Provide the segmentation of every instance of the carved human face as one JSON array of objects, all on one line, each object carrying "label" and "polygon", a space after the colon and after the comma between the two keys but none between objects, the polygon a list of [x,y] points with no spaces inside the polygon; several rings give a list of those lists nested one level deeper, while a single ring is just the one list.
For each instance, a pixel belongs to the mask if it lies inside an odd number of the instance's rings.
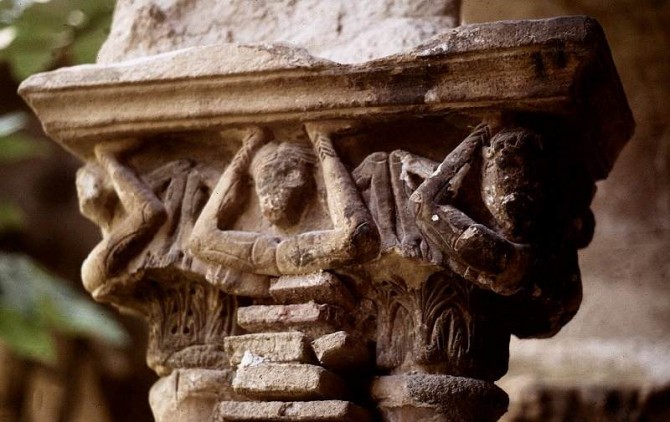
[{"label": "carved human face", "polygon": [[494,217],[499,228],[507,238],[520,240],[525,239],[533,229],[541,211],[543,199],[543,181],[541,176],[542,160],[540,139],[531,133],[519,130],[509,130],[496,135],[492,141],[491,146],[484,149],[484,164],[482,182],[484,203]]},{"label": "carved human face", "polygon": [[289,154],[282,155],[280,150],[277,155],[270,160],[256,167],[254,174],[255,187],[263,216],[276,226],[286,228],[295,225],[299,221],[307,199],[311,185],[311,176],[307,164]]}]

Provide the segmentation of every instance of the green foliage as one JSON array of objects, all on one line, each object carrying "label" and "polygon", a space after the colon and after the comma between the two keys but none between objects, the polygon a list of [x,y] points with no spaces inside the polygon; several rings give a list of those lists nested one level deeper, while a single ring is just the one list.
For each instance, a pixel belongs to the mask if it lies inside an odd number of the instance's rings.
[{"label": "green foliage", "polygon": [[[34,73],[51,69],[59,66],[94,62],[98,51],[108,33],[115,0],[0,0],[0,61],[8,64],[16,80],[20,81]],[[26,125],[28,118],[25,113],[16,112],[0,116],[0,164],[31,157],[42,152],[27,134],[20,132]]]},{"label": "green foliage", "polygon": [[[74,336],[96,337],[116,346],[126,345],[127,335],[114,319],[107,315],[104,309],[70,288],[67,283],[45,272],[27,257],[0,253],[0,339],[18,355],[46,363],[54,363],[56,356],[53,333]],[[37,72],[49,70],[60,66],[94,62],[97,52],[108,33],[115,0],[0,0],[0,61],[8,64],[17,82]],[[23,131],[29,122],[29,116],[23,112],[17,111],[0,116],[0,165],[42,155],[45,151],[42,146]],[[0,234],[19,229],[25,224],[25,219],[17,205],[0,201]]]},{"label": "green foliage", "polygon": [[0,164],[12,162],[43,155],[46,150],[37,146],[40,145],[32,138],[19,131],[25,128],[29,120],[28,114],[18,111],[0,116]]},{"label": "green foliage", "polygon": [[0,202],[0,236],[5,233],[21,230],[20,229],[24,226],[25,220],[23,213],[19,207],[12,203]]},{"label": "green foliage", "polygon": [[[26,113],[17,111],[0,116],[0,165],[22,160],[44,154],[45,150],[39,147],[36,140],[20,132],[26,125],[28,121],[28,116]],[[0,236],[4,233],[20,230],[24,224],[24,217],[20,208],[11,202],[4,202],[0,201]]]},{"label": "green foliage", "polygon": [[97,52],[108,32],[114,4],[114,0],[80,0],[18,1],[0,0],[0,4],[5,6],[0,12],[4,26],[0,33],[0,60],[8,62],[16,79],[22,80],[34,73],[62,65],[94,62]]},{"label": "green foliage", "polygon": [[56,356],[55,346],[51,333],[55,331],[70,336],[81,336],[97,338],[116,346],[125,346],[128,342],[127,335],[114,319],[99,305],[95,304],[69,287],[64,281],[53,276],[44,271],[28,258],[20,255],[0,253],[0,337],[16,354],[48,364],[54,363]]}]

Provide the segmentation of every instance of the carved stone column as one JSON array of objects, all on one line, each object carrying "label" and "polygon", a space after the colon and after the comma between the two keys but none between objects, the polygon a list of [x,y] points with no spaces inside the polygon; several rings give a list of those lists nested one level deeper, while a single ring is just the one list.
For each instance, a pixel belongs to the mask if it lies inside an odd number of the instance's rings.
[{"label": "carved stone column", "polygon": [[509,336],[546,337],[555,334],[578,310],[582,293],[576,250],[589,244],[595,223],[589,207],[596,181],[605,178],[633,129],[633,121],[601,28],[591,18],[569,18],[463,26],[447,31],[402,54],[347,66],[316,58],[305,51],[287,46],[220,44],[198,47],[121,63],[74,67],[34,76],[23,83],[20,92],[39,116],[48,134],[85,162],[77,181],[82,213],[102,227],[103,239],[83,264],[82,279],[94,298],[146,317],[151,331],[147,362],[163,378],[154,386],[150,398],[157,420],[276,421],[360,421],[377,418],[388,421],[496,421],[507,409],[507,395],[493,383],[507,371]]}]

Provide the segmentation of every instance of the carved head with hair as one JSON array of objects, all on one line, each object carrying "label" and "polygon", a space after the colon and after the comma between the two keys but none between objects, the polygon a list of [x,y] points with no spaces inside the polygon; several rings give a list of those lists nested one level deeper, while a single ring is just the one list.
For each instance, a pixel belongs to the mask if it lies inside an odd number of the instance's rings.
[{"label": "carved head with hair", "polygon": [[256,153],[251,164],[250,172],[255,184],[255,188],[263,215],[274,225],[284,228],[290,227],[298,223],[304,209],[309,194],[315,182],[311,173],[315,160],[315,156],[311,148],[294,143],[286,142],[281,143],[274,141],[265,145]]},{"label": "carved head with hair", "polygon": [[526,241],[533,235],[534,227],[544,206],[544,192],[545,186],[543,172],[546,166],[541,138],[532,132],[523,129],[511,128],[504,129],[492,138],[489,146],[485,148],[485,159],[482,184],[484,186],[483,197],[485,204],[495,219],[499,229],[509,240]]}]

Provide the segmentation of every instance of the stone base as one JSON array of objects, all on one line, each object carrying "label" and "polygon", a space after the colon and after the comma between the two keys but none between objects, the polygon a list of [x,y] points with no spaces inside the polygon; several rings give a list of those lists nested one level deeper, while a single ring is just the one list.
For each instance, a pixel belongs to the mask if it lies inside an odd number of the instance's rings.
[{"label": "stone base", "polygon": [[225,400],[234,400],[239,398],[231,389],[232,370],[179,369],[172,372],[169,376],[159,379],[152,387],[149,394],[149,402],[156,422],[178,422],[209,421],[218,402]]},{"label": "stone base", "polygon": [[284,363],[261,363],[256,365],[244,366],[239,367],[231,385],[236,392],[247,397],[262,399],[287,400],[314,400],[336,398],[341,398],[347,395],[347,388],[343,381],[336,375],[316,365]]},{"label": "stone base", "polygon": [[377,402],[383,421],[394,422],[412,421],[417,422],[445,422],[449,421],[476,422],[496,421],[507,411],[508,401],[507,394],[493,383],[467,378],[442,375],[395,375],[376,378],[372,386],[372,396]]},{"label": "stone base", "polygon": [[366,422],[370,420],[369,415],[365,410],[349,402],[334,400],[326,400],[324,401],[294,402],[223,402],[218,405],[212,419],[215,422],[242,422],[261,421],[265,422],[298,421],[327,422]]}]

